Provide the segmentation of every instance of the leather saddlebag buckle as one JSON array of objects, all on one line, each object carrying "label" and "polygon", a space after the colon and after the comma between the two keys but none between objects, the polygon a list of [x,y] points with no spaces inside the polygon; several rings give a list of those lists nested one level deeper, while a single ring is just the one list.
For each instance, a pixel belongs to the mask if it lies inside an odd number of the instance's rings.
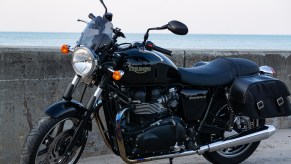
[{"label": "leather saddlebag buckle", "polygon": [[282,106],[284,103],[284,99],[281,97],[277,99],[277,102],[278,106]]},{"label": "leather saddlebag buckle", "polygon": [[264,108],[264,104],[263,101],[259,101],[257,104],[258,111],[259,110],[260,110]]}]

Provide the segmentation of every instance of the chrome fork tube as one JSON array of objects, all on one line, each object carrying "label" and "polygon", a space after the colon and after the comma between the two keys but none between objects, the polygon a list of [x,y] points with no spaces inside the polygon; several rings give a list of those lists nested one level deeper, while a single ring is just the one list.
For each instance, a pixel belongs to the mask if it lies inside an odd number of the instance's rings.
[{"label": "chrome fork tube", "polygon": [[98,101],[103,90],[104,89],[99,88],[101,87],[99,85],[96,91],[95,91],[94,95],[96,98],[96,102],[95,100],[94,106],[95,108],[98,104]]},{"label": "chrome fork tube", "polygon": [[98,86],[97,89],[94,94],[90,99],[86,106],[86,109],[90,110],[88,111],[93,111],[98,104],[98,101],[102,93],[103,89],[102,90],[100,86]]},{"label": "chrome fork tube", "polygon": [[73,137],[66,149],[65,152],[66,155],[71,155],[73,148],[79,138],[82,134],[84,127],[85,129],[87,124],[91,119],[90,117],[96,108],[95,107],[98,101],[96,101],[100,98],[102,91],[102,90],[99,85],[97,88],[97,89],[94,94],[90,99],[86,107],[87,111],[85,111],[82,115],[81,120],[78,125],[76,129]]},{"label": "chrome fork tube", "polygon": [[64,100],[70,101],[72,99],[72,95],[75,88],[81,78],[81,76],[77,75],[75,75],[74,79],[72,81],[68,86],[63,96]]},{"label": "chrome fork tube", "polygon": [[72,85],[76,86],[79,81],[81,77],[77,75],[75,75],[71,83]]}]

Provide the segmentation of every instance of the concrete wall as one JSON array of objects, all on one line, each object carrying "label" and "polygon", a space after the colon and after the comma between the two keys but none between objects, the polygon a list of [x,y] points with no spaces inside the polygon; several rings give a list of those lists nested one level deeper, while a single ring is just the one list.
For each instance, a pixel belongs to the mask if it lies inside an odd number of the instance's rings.
[{"label": "concrete wall", "polygon": [[[52,103],[62,99],[62,95],[68,83],[71,82],[74,73],[70,61],[72,56],[62,56],[56,48],[10,48],[0,47],[0,163],[18,163],[21,148],[27,134],[32,127],[43,114],[43,110]],[[196,62],[201,60],[208,61],[221,56],[228,57],[241,57],[250,59],[256,62],[260,65],[268,65],[273,67],[277,73],[277,77],[286,83],[291,90],[291,51],[259,51],[201,50],[187,50],[185,51],[177,50],[172,59],[178,66],[191,66]],[[94,132],[90,134],[86,149],[83,156],[90,156],[111,153],[105,146],[98,132],[96,126],[94,126]],[[291,128],[291,117],[284,118],[276,118],[268,121],[281,128]],[[76,96],[78,98],[82,89],[82,85],[77,91]],[[92,92],[85,95],[85,103]]]}]

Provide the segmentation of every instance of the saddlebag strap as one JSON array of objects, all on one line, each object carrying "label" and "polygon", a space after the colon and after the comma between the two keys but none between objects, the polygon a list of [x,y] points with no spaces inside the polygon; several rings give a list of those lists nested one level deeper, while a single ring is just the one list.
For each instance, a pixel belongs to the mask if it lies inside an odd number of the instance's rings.
[{"label": "saddlebag strap", "polygon": [[280,110],[281,113],[283,111],[282,107],[283,108],[284,101],[283,97],[281,97],[277,99],[277,104]]},{"label": "saddlebag strap", "polygon": [[267,84],[272,92],[274,93],[275,100],[273,100],[277,102],[276,103],[278,106],[277,111],[278,109],[278,112],[282,113],[284,109],[283,108],[284,101],[283,97],[279,97],[280,94],[281,96],[280,92],[273,88],[271,85]]}]

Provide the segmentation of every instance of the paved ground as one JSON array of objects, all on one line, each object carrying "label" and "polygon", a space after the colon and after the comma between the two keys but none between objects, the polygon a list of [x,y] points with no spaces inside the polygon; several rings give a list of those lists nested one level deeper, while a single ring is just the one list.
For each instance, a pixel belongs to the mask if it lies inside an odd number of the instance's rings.
[{"label": "paved ground", "polygon": [[[262,141],[259,147],[252,156],[242,164],[275,164],[273,163],[282,164],[291,164],[291,129],[280,129],[282,130],[277,130],[277,132],[267,140]],[[81,159],[78,164],[120,164],[124,163],[118,156],[112,155],[102,155],[104,156],[99,156]],[[210,163],[201,156],[197,155],[192,156],[183,157],[174,159],[174,163],[179,164],[205,164]],[[169,163],[169,160],[159,160],[157,161],[149,162],[145,164],[165,164]]]}]

